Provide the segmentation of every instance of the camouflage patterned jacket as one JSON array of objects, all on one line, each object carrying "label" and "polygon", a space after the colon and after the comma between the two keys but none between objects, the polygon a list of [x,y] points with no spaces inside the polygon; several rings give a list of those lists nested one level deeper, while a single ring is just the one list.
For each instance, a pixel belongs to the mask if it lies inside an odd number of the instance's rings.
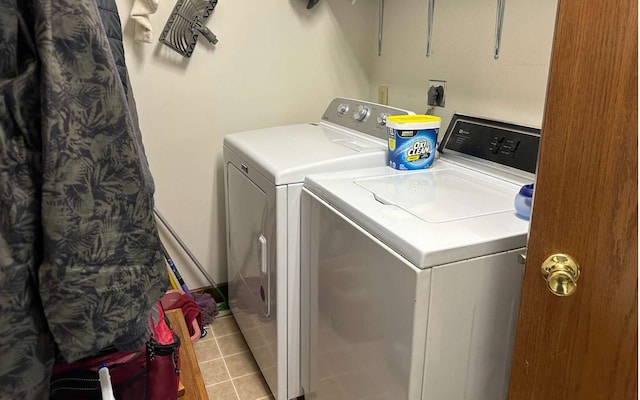
[{"label": "camouflage patterned jacket", "polygon": [[153,215],[153,189],[132,113],[94,0],[0,0],[0,399],[47,399],[49,376],[57,347],[64,358],[71,361],[88,356],[111,344],[138,341],[151,308],[167,287],[167,276]]}]

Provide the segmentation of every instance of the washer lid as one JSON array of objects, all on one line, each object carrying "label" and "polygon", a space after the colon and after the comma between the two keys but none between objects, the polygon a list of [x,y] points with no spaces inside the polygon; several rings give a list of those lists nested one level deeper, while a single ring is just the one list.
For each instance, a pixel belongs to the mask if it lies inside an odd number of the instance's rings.
[{"label": "washer lid", "polygon": [[406,211],[426,222],[438,223],[511,211],[514,209],[514,188],[512,184],[500,181],[481,174],[471,174],[468,170],[460,169],[437,169],[432,171],[420,172],[410,172],[399,175],[359,179],[353,182],[371,192],[376,200],[387,205],[393,205]]},{"label": "washer lid", "polygon": [[299,124],[260,129],[229,134],[224,137],[224,147],[239,155],[247,165],[257,169],[268,179],[272,180],[276,185],[302,182],[307,174],[387,165],[387,143],[383,140],[322,122],[317,124]]},{"label": "washer lid", "polygon": [[341,213],[419,268],[425,268],[482,256],[526,246],[528,222],[516,216],[513,200],[519,189],[518,185],[463,167],[439,159],[431,169],[414,172],[404,172],[385,167],[308,176],[305,180],[305,188],[324,200]]}]

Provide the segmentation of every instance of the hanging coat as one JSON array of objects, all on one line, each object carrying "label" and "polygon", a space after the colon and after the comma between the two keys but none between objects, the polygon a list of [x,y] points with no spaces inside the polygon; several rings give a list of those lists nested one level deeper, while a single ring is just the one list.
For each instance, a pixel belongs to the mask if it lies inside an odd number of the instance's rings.
[{"label": "hanging coat", "polygon": [[57,348],[64,360],[71,361],[88,356],[113,343],[124,349],[145,341],[148,312],[169,285],[153,214],[153,191],[132,115],[96,5],[93,0],[0,0],[0,399],[47,399],[49,375]]}]

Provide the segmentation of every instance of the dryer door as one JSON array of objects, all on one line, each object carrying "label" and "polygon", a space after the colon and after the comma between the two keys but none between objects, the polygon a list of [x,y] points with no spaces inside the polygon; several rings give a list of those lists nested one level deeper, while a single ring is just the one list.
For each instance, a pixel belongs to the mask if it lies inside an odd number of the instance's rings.
[{"label": "dryer door", "polygon": [[228,268],[230,287],[230,304],[233,312],[244,312],[268,318],[271,314],[272,295],[271,268],[274,260],[272,256],[275,245],[275,191],[267,187],[262,188],[255,182],[250,179],[232,163],[227,163],[227,210]]}]

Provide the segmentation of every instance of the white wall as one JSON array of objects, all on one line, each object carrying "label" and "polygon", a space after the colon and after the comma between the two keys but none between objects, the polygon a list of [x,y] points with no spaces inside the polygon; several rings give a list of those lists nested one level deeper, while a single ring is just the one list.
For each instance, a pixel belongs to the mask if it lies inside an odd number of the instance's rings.
[{"label": "white wall", "polygon": [[382,56],[374,58],[370,96],[377,99],[377,85],[389,86],[389,103],[423,113],[427,108],[426,96],[428,79],[448,81],[445,108],[434,108],[434,114],[443,117],[442,134],[454,112],[458,112],[513,122],[537,127],[541,126],[557,4],[557,0],[506,0],[501,50],[498,61],[493,58],[494,39],[497,1],[493,0],[471,0],[435,1],[434,19],[431,56],[425,57],[427,29],[427,0],[385,0],[385,6]]},{"label": "white wall", "polygon": [[[225,228],[222,162],[222,141],[225,134],[235,131],[291,123],[318,121],[331,98],[338,96],[365,98],[369,92],[371,57],[367,46],[375,32],[364,17],[369,9],[365,4],[351,5],[343,0],[323,0],[312,10],[306,10],[306,0],[220,0],[206,24],[220,39],[214,48],[201,37],[190,60],[184,58],[157,41],[176,1],[161,0],[159,10],[150,17],[154,30],[153,44],[133,43],[134,21],[129,18],[132,0],[116,0],[124,28],[127,63],[136,99],[146,152],[156,184],[156,205],[216,282],[226,282]],[[171,240],[166,242],[167,246],[188,286],[193,289],[210,285]]]}]

